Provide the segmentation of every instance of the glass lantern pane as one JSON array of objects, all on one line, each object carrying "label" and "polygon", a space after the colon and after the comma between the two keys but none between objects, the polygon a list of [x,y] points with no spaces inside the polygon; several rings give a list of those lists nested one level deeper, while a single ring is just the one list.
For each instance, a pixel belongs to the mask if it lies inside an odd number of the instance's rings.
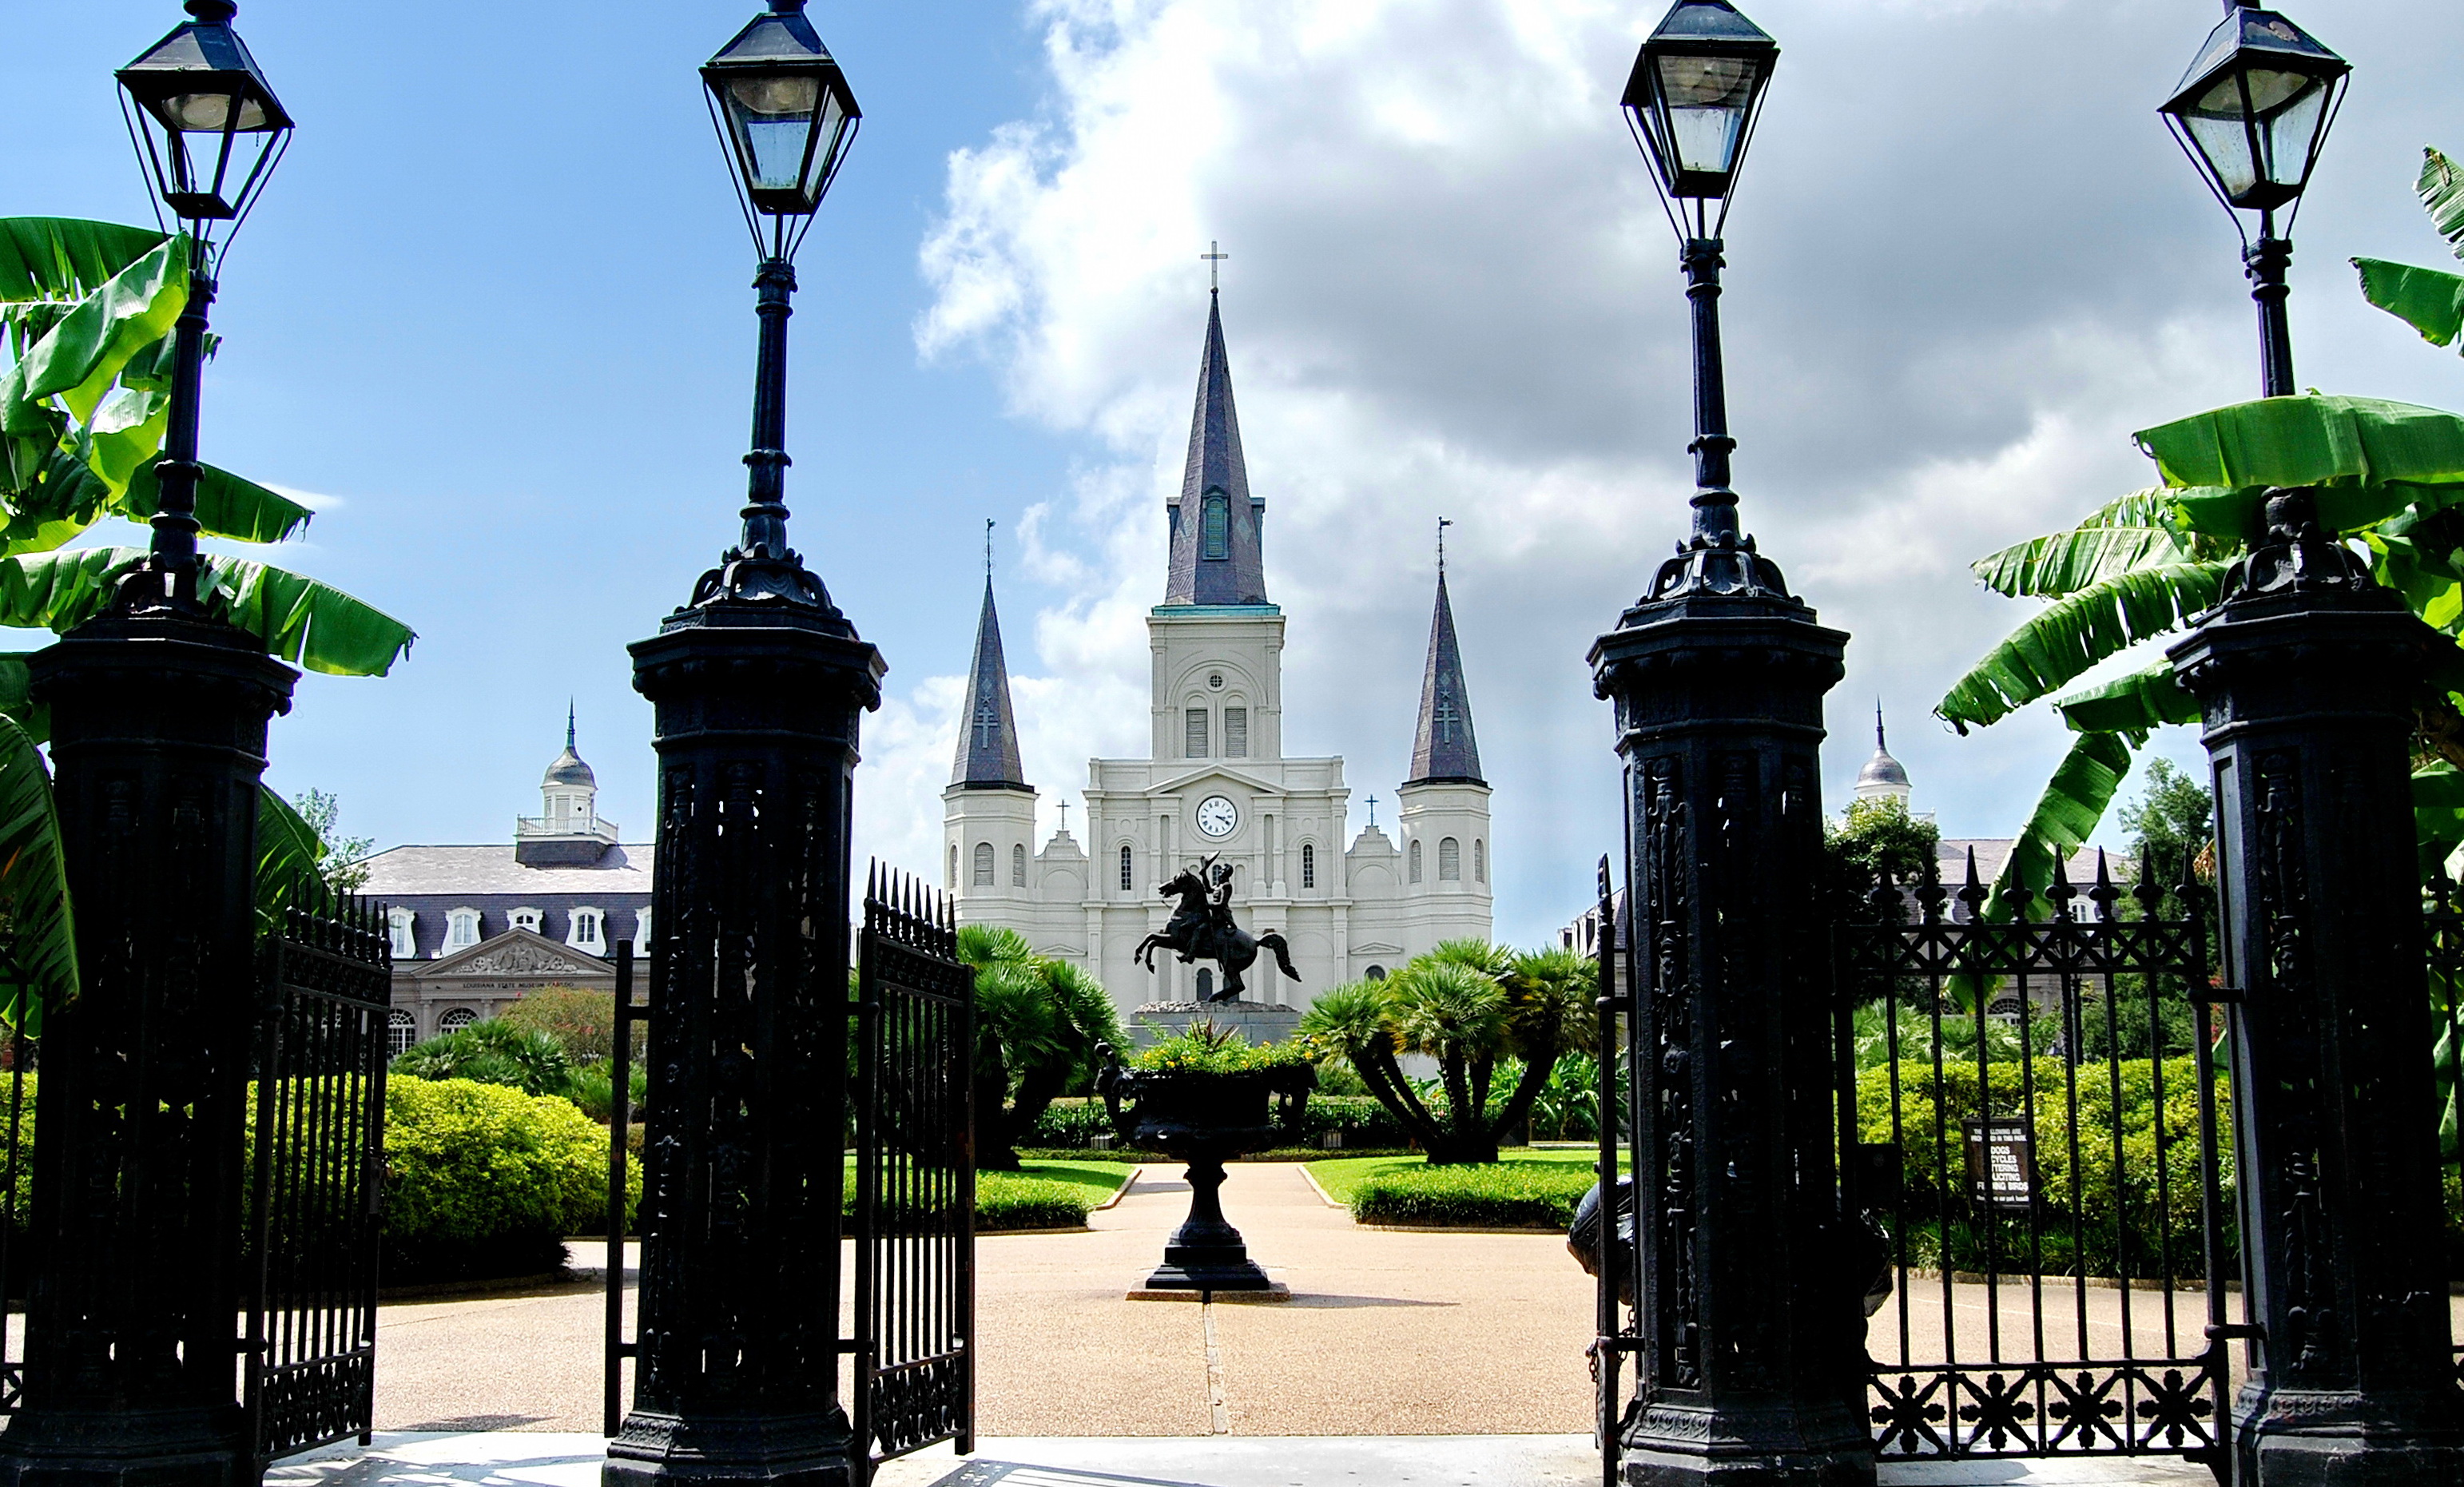
[{"label": "glass lantern pane", "polygon": [[1725,174],[1732,170],[1761,66],[1757,60],[1729,56],[1675,55],[1659,58],[1659,73],[1679,168],[1688,172]]},{"label": "glass lantern pane", "polygon": [[2285,187],[2300,187],[2321,126],[2332,89],[2321,79],[2290,74],[2252,73],[2253,100],[2258,100],[2263,80],[2270,95],[2282,100],[2276,108],[2260,107],[2262,145],[2267,154],[2267,179]]},{"label": "glass lantern pane", "polygon": [[836,91],[824,90],[821,113],[815,132],[818,146],[810,153],[803,188],[805,195],[817,198],[827,184],[826,178],[837,150],[837,142],[846,122],[846,113]]},{"label": "glass lantern pane", "polygon": [[238,115],[237,131],[246,133],[262,132],[270,126],[262,103],[253,97],[217,92],[176,95],[165,100],[161,112],[167,124],[183,132],[221,134],[228,128],[235,106]]},{"label": "glass lantern pane", "polygon": [[2181,116],[2201,156],[2206,160],[2227,196],[2237,200],[2254,188],[2259,180],[2258,163],[2254,159],[2251,133],[2245,115],[2239,76],[2228,74]]},{"label": "glass lantern pane", "polygon": [[793,191],[800,189],[813,129],[813,114],[822,98],[820,79],[807,76],[771,76],[734,78],[725,85],[728,107],[744,150],[752,189],[762,191]]}]

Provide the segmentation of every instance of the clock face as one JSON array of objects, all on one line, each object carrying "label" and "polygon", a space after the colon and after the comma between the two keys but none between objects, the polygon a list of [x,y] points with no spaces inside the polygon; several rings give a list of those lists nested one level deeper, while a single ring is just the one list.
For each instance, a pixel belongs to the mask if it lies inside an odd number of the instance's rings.
[{"label": "clock face", "polygon": [[1239,810],[1232,801],[1221,795],[1207,797],[1198,806],[1195,818],[1199,831],[1212,839],[1229,835],[1239,825]]}]

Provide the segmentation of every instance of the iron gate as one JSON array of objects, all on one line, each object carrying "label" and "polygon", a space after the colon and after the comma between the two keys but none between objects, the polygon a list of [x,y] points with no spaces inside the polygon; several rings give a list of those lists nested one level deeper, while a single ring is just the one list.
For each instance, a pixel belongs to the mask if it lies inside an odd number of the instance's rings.
[{"label": "iron gate", "polygon": [[855,1434],[875,1464],[951,1438],[961,1454],[972,1453],[974,1429],[975,1172],[972,1062],[975,1037],[972,971],[958,961],[954,912],[946,897],[876,864],[869,875],[860,952],[855,1122]]},{"label": "iron gate", "polygon": [[261,942],[267,969],[255,1060],[243,1400],[260,1463],[356,1435],[365,1445],[372,1430],[376,1309],[382,1214],[384,1106],[390,1003],[390,948],[381,910],[346,896],[329,917],[285,910],[281,934]]},{"label": "iron gate", "polygon": [[2226,1098],[2209,965],[2211,895],[2193,881],[2167,890],[2147,861],[2128,887],[2116,884],[2101,853],[2092,884],[2077,888],[2061,869],[2040,900],[2019,892],[2010,922],[1981,922],[1987,894],[1970,854],[1965,886],[1948,893],[1932,872],[1911,888],[1882,880],[1839,928],[1837,1041],[1846,1196],[1890,1252],[1868,1295],[1869,1405],[1882,1459],[2174,1454],[2221,1469],[2231,1339],[2248,1332],[2226,1320],[2226,1282],[2239,1275],[2219,1108]]},{"label": "iron gate", "polygon": [[[2464,1084],[2458,1077],[2464,1067],[2464,906],[2455,884],[2442,871],[2432,875],[2426,909],[2428,966],[2433,1012],[2434,1061],[2445,1210],[2444,1254],[2451,1289],[2464,1286],[2464,1140],[2459,1140],[2459,1113],[2464,1110]],[[2458,1380],[2464,1383],[2464,1337],[2453,1340]]]},{"label": "iron gate", "polygon": [[[911,877],[874,866],[868,882],[853,1016],[852,1149],[853,1337],[839,1343],[853,1361],[853,1432],[869,1468],[946,1439],[974,1450],[974,1312],[973,972],[957,960],[956,921],[949,901]],[[610,1149],[605,1423],[614,1436],[623,1419],[622,1366],[639,1347],[625,1336],[625,1200],[632,1025],[657,1013],[635,998],[632,946],[619,944]]]}]

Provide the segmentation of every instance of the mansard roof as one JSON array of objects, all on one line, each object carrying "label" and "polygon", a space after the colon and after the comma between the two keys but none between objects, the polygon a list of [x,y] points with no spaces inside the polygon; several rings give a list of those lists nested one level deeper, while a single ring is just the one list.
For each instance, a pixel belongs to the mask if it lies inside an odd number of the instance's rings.
[{"label": "mansard roof", "polygon": [[1444,572],[1440,571],[1410,777],[1405,784],[1465,783],[1485,785]]},{"label": "mansard roof", "polygon": [[1024,778],[991,578],[988,573],[951,783],[973,788],[1032,789]]},{"label": "mansard roof", "polygon": [[[1265,502],[1250,496],[1217,297],[1211,304],[1182,490],[1168,505],[1171,531],[1166,606],[1263,606],[1268,603],[1264,580],[1261,531]],[[1208,542],[1208,497],[1221,497],[1222,527],[1218,543]]]}]

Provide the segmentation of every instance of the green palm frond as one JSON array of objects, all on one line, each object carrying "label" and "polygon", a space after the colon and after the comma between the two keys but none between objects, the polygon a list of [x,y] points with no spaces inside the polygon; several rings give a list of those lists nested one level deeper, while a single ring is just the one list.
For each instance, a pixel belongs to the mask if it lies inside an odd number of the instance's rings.
[{"label": "green palm frond", "polygon": [[2464,276],[2367,257],[2355,257],[2351,261],[2359,275],[2362,291],[2368,303],[2410,324],[2428,343],[2443,347],[2454,344],[2464,327]]},{"label": "green palm frond", "polygon": [[2161,661],[2144,671],[2057,699],[2053,706],[2074,731],[2084,733],[2115,733],[2128,736],[2134,747],[2144,746],[2147,735],[2160,725],[2200,722],[2203,716],[2199,701],[2180,685],[2170,661]]},{"label": "green palm frond", "polygon": [[39,432],[33,419],[40,407],[55,396],[80,423],[90,418],[128,364],[169,333],[187,302],[189,274],[189,241],[184,234],[165,240],[84,297],[39,340],[28,346],[0,382],[0,429],[13,436]]},{"label": "green palm frond", "polygon": [[2100,732],[2080,735],[2057,767],[2018,836],[1980,913],[1987,921],[2009,921],[2016,913],[2014,888],[2023,885],[2034,895],[2040,895],[2053,883],[2056,867],[2081,849],[2101,820],[2131,766],[2134,748],[2122,734]]},{"label": "green palm frond", "polygon": [[280,925],[282,910],[296,908],[312,913],[330,912],[333,898],[323,875],[322,862],[328,849],[319,835],[277,792],[260,784],[257,803],[255,889],[261,922],[270,928]]},{"label": "green palm frond", "polygon": [[1333,988],[1319,997],[1303,1015],[1296,1027],[1295,1035],[1320,1060],[1339,1057],[1356,1065],[1373,1054],[1395,1051],[1395,1033],[1389,1002],[1383,983],[1359,981]]},{"label": "green palm frond", "polygon": [[[203,558],[199,593],[209,609],[262,642],[269,655],[321,674],[383,677],[416,639],[415,633],[373,607],[313,579],[247,560],[210,553]],[[138,548],[96,547],[0,557],[0,626],[48,629],[61,633],[100,612],[110,602],[117,581],[145,556]]]},{"label": "green palm frond", "polygon": [[[2388,400],[2313,394],[2248,402],[2202,412],[2135,434],[2139,447],[2156,461],[2163,478],[2171,486],[2253,488],[2329,486],[2356,496],[2387,484],[2445,485],[2464,482],[2464,415]],[[2335,530],[2348,532],[2392,512],[2362,517],[2322,494],[2320,518]]]},{"label": "green palm frond", "polygon": [[81,219],[38,217],[0,217],[0,301],[72,300],[84,298],[166,241],[166,234],[154,229]]},{"label": "green palm frond", "polygon": [[2189,617],[2214,605],[2229,563],[2211,562],[2177,564],[2127,572],[2056,603],[2023,623],[1952,687],[1935,711],[1958,730],[1991,724],[2019,707],[2072,682],[2103,660],[2144,641],[2175,630]]},{"label": "green palm frond", "polygon": [[[54,551],[108,516],[121,516],[135,522],[149,520],[159,511],[159,456],[149,454],[118,492],[88,461],[65,447],[52,452],[37,482],[14,495],[9,522],[0,532],[7,553]],[[271,490],[210,465],[203,465],[195,496],[195,514],[202,535],[255,544],[278,543],[299,534],[314,518],[311,510]]]},{"label": "green palm frond", "polygon": [[1395,1029],[1405,1048],[1441,1059],[1473,1059],[1493,1054],[1505,1037],[1508,1017],[1508,997],[1497,979],[1474,965],[1429,956],[1417,959],[1387,979]]},{"label": "green palm frond", "polygon": [[64,1005],[76,997],[79,987],[75,925],[50,780],[36,744],[14,721],[0,715],[0,907],[4,907],[15,943],[14,960],[0,958],[0,1020],[31,1035],[39,1035],[44,1010]]},{"label": "green palm frond", "polygon": [[2415,188],[2431,218],[2433,228],[2447,240],[2459,259],[2464,259],[2464,171],[2440,151],[2433,147],[2425,149],[2424,165]]},{"label": "green palm frond", "polygon": [[2172,531],[2153,525],[2111,526],[2091,523],[2076,530],[2038,537],[1998,551],[1971,565],[1972,570],[1987,588],[2011,597],[2063,598],[2130,571],[2193,561],[2188,543]]}]

